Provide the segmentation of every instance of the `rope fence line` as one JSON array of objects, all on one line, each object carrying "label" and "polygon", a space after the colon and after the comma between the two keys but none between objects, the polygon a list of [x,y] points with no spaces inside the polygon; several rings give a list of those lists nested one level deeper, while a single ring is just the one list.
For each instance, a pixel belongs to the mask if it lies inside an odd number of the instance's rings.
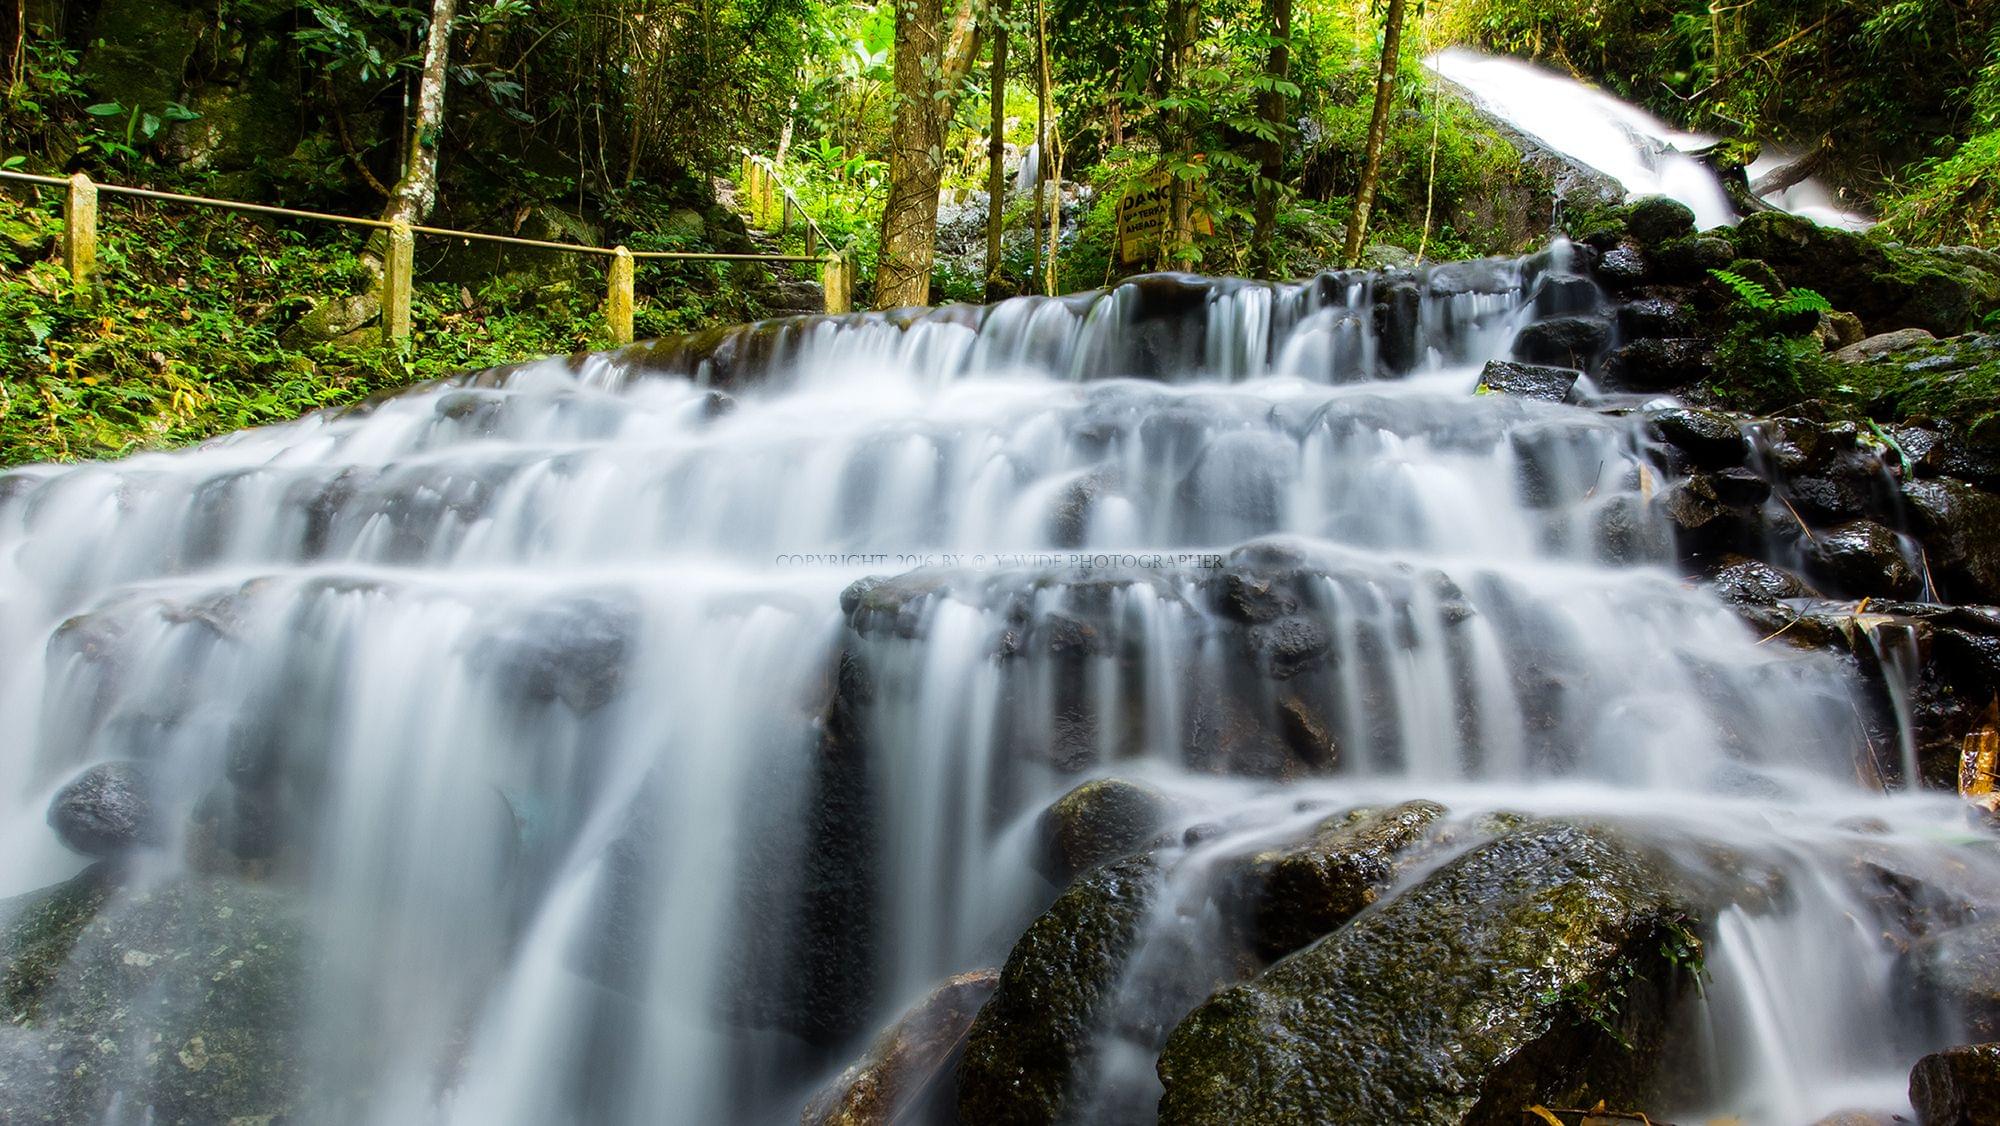
[{"label": "rope fence line", "polygon": [[804,255],[631,250],[623,246],[608,248],[343,215],[97,182],[81,172],[65,178],[0,169],[0,180],[65,189],[62,257],[78,290],[87,292],[96,271],[99,193],[262,215],[338,224],[388,232],[381,291],[384,341],[399,341],[409,337],[414,276],[414,239],[419,235],[500,244],[609,258],[605,312],[612,344],[623,345],[633,341],[634,264],[637,260],[744,261],[779,263],[821,263],[827,313],[850,312],[854,263],[835,249],[789,191],[779,184],[768,162],[745,153],[745,181],[757,181],[751,190],[754,220],[765,223],[774,187],[783,191],[780,233],[787,231],[794,210],[805,225],[807,250]]}]

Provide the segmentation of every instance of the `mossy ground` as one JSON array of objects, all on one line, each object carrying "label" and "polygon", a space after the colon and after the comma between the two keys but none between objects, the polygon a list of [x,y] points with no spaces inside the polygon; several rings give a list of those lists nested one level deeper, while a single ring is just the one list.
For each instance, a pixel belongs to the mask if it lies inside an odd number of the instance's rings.
[{"label": "mossy ground", "polygon": [[[99,282],[91,300],[78,299],[55,250],[62,219],[52,192],[35,201],[0,194],[0,465],[99,458],[183,445],[237,429],[285,421],[315,409],[355,402],[379,392],[464,371],[604,345],[601,276],[593,261],[565,277],[547,271],[500,273],[477,285],[419,281],[413,304],[414,335],[405,348],[387,348],[374,341],[304,344],[287,332],[319,299],[353,292],[361,282],[362,235],[319,224],[281,225],[223,212],[159,207],[106,197],[102,202]],[[761,312],[722,265],[677,265],[641,268],[636,323],[641,336],[662,335],[745,319]],[[419,269],[431,264],[439,247],[419,244]]]}]

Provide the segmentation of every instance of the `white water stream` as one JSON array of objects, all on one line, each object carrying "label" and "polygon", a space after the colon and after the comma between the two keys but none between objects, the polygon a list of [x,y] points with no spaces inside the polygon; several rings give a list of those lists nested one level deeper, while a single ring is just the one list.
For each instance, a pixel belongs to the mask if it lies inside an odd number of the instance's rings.
[{"label": "white water stream", "polygon": [[[1562,154],[1619,182],[1631,196],[1665,195],[1683,202],[1694,212],[1698,230],[1733,224],[1738,217],[1712,170],[1687,154],[1714,144],[1718,138],[1676,129],[1648,112],[1575,79],[1521,59],[1488,55],[1466,48],[1450,48],[1427,58],[1428,66],[1469,93],[1484,109]],[[1840,207],[1832,191],[1811,178],[1762,199],[1773,207],[1799,214],[1825,225],[1861,230],[1872,224],[1866,217]],[[1751,182],[1786,165],[1794,157],[1772,148],[1746,170]]]},{"label": "white water stream", "polygon": [[[539,365],[168,454],[0,476],[0,697],[12,734],[0,757],[0,895],[29,891],[79,868],[42,821],[51,792],[87,763],[128,757],[157,763],[173,809],[254,786],[284,842],[272,880],[300,888],[312,907],[319,971],[301,1005],[315,1081],[344,1093],[343,1119],[390,1124],[697,1123],[792,1120],[811,1085],[938,977],[996,962],[1050,892],[1026,863],[1031,816],[1084,774],[1112,770],[1155,777],[1229,832],[1191,851],[1242,849],[1298,818],[1300,805],[1430,796],[1466,819],[1493,809],[1602,814],[1691,849],[1719,841],[1779,870],[1789,891],[1762,913],[1733,908],[1717,922],[1694,1111],[1791,1126],[1844,1105],[1896,1107],[1909,1062],[1943,1036],[1900,1008],[1856,867],[1862,859],[2000,888],[2000,869],[1950,799],[1864,794],[1849,781],[1865,744],[1843,667],[1757,641],[1724,607],[1681,582],[1643,498],[1661,472],[1634,418],[1472,392],[1480,365],[1532,318],[1535,287],[1565,265],[1561,252],[1532,262],[1444,266],[1425,275],[1414,318],[1375,318],[1377,279],[1350,273],[1291,287],[1160,279],[1103,296],[942,311],[900,327],[871,316],[788,331],[776,354],[736,372],[726,400],[704,385],[720,363],[674,375],[637,353]],[[1246,659],[1223,645],[1204,587],[1251,540],[1311,572],[1303,614],[1323,624],[1331,656],[1293,681],[1328,701],[1338,766],[1286,785],[1219,776],[1213,733]],[[849,583],[932,565],[936,590],[899,606],[841,600]],[[858,669],[872,701],[860,751],[842,751],[828,699]],[[172,875],[194,843],[179,832],[153,860],[154,879]],[[1199,862],[1171,877],[1199,895]]]}]

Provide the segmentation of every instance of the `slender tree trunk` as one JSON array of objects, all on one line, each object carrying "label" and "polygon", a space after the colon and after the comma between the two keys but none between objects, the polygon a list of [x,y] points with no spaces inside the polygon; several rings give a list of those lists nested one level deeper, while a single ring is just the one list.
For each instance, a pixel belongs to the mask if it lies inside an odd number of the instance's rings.
[{"label": "slender tree trunk", "polygon": [[[1164,98],[1175,93],[1198,36],[1201,16],[1199,0],[1167,0],[1164,34],[1157,95]],[[1168,181],[1168,214],[1159,252],[1159,264],[1164,268],[1187,268],[1192,262],[1192,195],[1190,182],[1177,174]],[[1174,163],[1186,164],[1192,156],[1192,129],[1187,109],[1178,107],[1161,114],[1161,146],[1163,157]]]},{"label": "slender tree trunk", "polygon": [[958,89],[976,53],[979,37],[971,0],[966,0],[954,22],[949,48],[944,40],[942,0],[896,0],[894,80],[897,102],[890,155],[890,194],[885,208],[875,287],[877,309],[928,304],[943,159],[942,148]]},{"label": "slender tree trunk", "polygon": [[[1279,185],[1283,169],[1286,96],[1276,88],[1260,92],[1260,116],[1274,135],[1260,142],[1260,170],[1253,207],[1252,268],[1255,276],[1268,278],[1277,273],[1273,247]],[[1286,80],[1289,62],[1288,44],[1293,0],[1264,0],[1267,22],[1273,41],[1267,61],[1266,76],[1274,85]]]},{"label": "slender tree trunk", "polygon": [[1001,259],[1006,187],[1004,168],[1007,70],[1009,42],[1008,16],[1009,0],[995,0],[989,15],[991,23],[989,36],[992,46],[990,93],[991,106],[988,151],[989,162],[988,175],[989,206],[987,220],[987,265],[985,295],[988,301],[998,300],[1002,295]]},{"label": "slender tree trunk", "polygon": [[429,217],[436,203],[438,188],[438,155],[442,134],[452,27],[455,19],[457,0],[433,0],[431,20],[428,31],[405,170],[383,214],[384,221],[420,224]]},{"label": "slender tree trunk", "polygon": [[1359,263],[1379,178],[1381,153],[1393,100],[1395,79],[1399,63],[1400,44],[1405,4],[1403,0],[1388,0],[1387,17],[1373,113],[1368,136],[1363,170],[1348,228],[1345,259],[1350,268]]},{"label": "slender tree trunk", "polygon": [[942,129],[936,106],[936,80],[942,64],[942,0],[895,0],[894,83],[897,99],[890,153],[890,188],[885,210],[875,286],[875,306],[886,309],[928,303],[942,161]]},{"label": "slender tree trunk", "polygon": [[1036,0],[1037,33],[1039,62],[1040,98],[1049,122],[1043,130],[1047,146],[1044,151],[1042,163],[1047,167],[1052,188],[1048,220],[1048,242],[1044,292],[1053,297],[1058,291],[1058,253],[1060,247],[1062,196],[1062,147],[1058,117],[1052,94],[1052,65],[1048,44],[1046,0]]}]

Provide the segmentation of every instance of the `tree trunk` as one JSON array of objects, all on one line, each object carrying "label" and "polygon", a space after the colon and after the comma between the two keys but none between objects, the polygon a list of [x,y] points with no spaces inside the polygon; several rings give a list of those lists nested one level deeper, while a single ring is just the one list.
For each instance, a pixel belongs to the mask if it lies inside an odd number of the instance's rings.
[{"label": "tree trunk", "polygon": [[[1156,95],[1165,98],[1175,93],[1198,36],[1201,15],[1199,0],[1167,0],[1163,43]],[[1192,262],[1192,195],[1190,182],[1176,174],[1167,182],[1168,212],[1158,257],[1161,268],[1187,268]],[[1192,130],[1187,109],[1178,107],[1161,114],[1161,152],[1169,163],[1187,164],[1192,156]]]},{"label": "tree trunk", "polygon": [[942,147],[960,83],[968,71],[980,40],[970,0],[959,9],[948,48],[944,40],[942,0],[896,0],[894,81],[897,101],[890,155],[890,191],[885,208],[874,295],[877,309],[928,304],[943,159]]},{"label": "tree trunk", "polygon": [[[1286,96],[1274,88],[1260,92],[1259,114],[1273,134],[1260,142],[1261,163],[1253,207],[1252,267],[1254,276],[1269,278],[1275,275],[1277,267],[1273,247],[1279,185],[1283,167]],[[1273,85],[1286,81],[1289,61],[1288,43],[1292,11],[1292,0],[1265,0],[1267,23],[1273,40],[1267,62],[1266,75]]]},{"label": "tree trunk", "polygon": [[1380,174],[1381,153],[1394,95],[1394,85],[1399,62],[1400,43],[1404,11],[1404,0],[1388,0],[1387,17],[1373,112],[1368,136],[1363,170],[1348,227],[1345,259],[1350,267],[1359,264]]},{"label": "tree trunk", "polygon": [[1062,146],[1056,109],[1052,95],[1052,66],[1048,42],[1046,0],[1036,0],[1037,32],[1039,63],[1040,101],[1049,120],[1043,131],[1047,145],[1042,154],[1042,164],[1046,166],[1052,190],[1048,218],[1048,241],[1044,293],[1053,297],[1058,291],[1057,259],[1060,246],[1062,195]]},{"label": "tree trunk", "polygon": [[426,42],[405,171],[395,187],[382,217],[386,221],[416,225],[426,221],[435,205],[438,188],[438,155],[442,134],[452,26],[455,18],[457,0],[433,0],[431,18]]},{"label": "tree trunk", "polygon": [[1006,189],[1004,164],[1007,72],[1009,33],[1007,25],[1009,0],[996,0],[990,13],[992,54],[990,89],[991,109],[988,151],[989,163],[988,176],[989,206],[987,220],[987,265],[985,297],[988,302],[998,300],[1002,295],[1001,259]]}]

